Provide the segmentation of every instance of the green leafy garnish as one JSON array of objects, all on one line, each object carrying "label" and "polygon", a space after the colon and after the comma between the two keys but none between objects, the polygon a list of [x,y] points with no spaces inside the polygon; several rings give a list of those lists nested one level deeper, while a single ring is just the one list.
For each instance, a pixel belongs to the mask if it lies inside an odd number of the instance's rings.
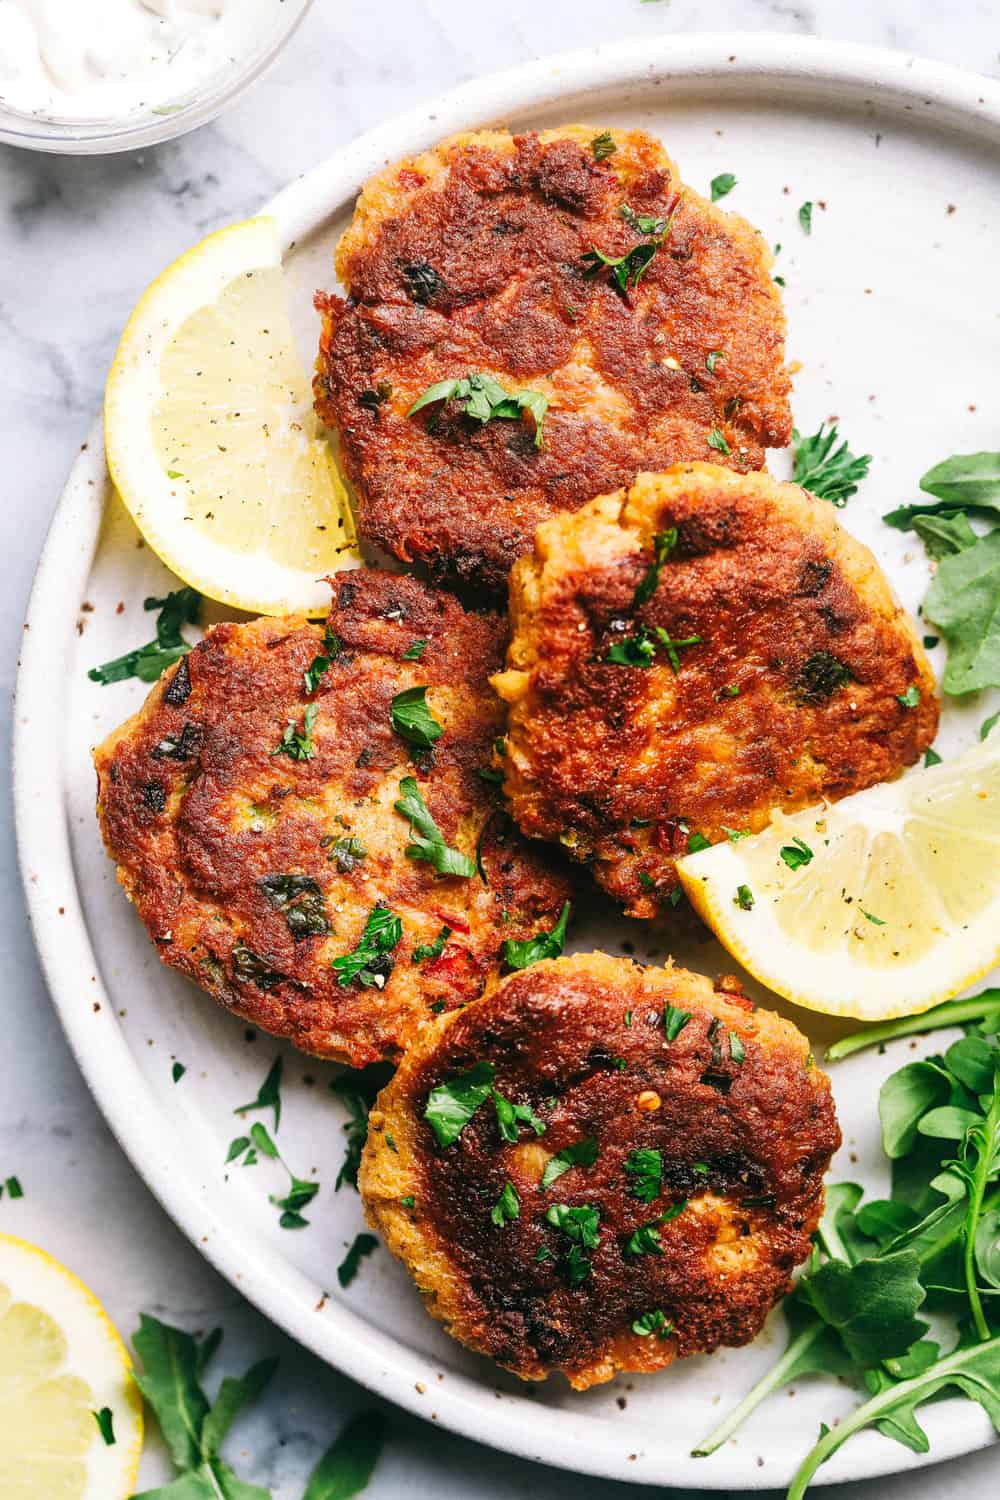
[{"label": "green leafy garnish", "polygon": [[422,796],[415,777],[403,777],[398,787],[403,796],[393,804],[395,808],[410,824],[414,834],[405,849],[406,856],[412,860],[429,862],[440,875],[470,878],[476,874],[476,866],[472,859],[447,845]]},{"label": "green leafy garnish", "polygon": [[[360,1415],[347,1425],[320,1460],[309,1479],[302,1500],[350,1500],[366,1488],[372,1476],[384,1442],[385,1421],[380,1412],[368,1412]],[[243,1496],[234,1495],[231,1500],[244,1500]],[[253,1500],[251,1495],[244,1499]]]},{"label": "green leafy garnish", "polygon": [[392,971],[393,961],[390,954],[402,938],[402,924],[400,918],[380,901],[372,908],[356,946],[352,951],[333,960],[332,965],[340,988],[356,982],[367,988],[382,988]]},{"label": "green leafy garnish", "polygon": [[440,381],[427,388],[410,408],[407,415],[411,417],[429,405],[450,400],[464,403],[465,416],[484,424],[497,419],[519,420],[524,411],[530,411],[535,423],[534,447],[541,448],[543,444],[543,421],[550,399],[541,392],[531,389],[508,391],[488,374],[476,373],[463,378]]},{"label": "green leafy garnish", "polygon": [[692,1013],[675,1007],[669,1003],[665,1008],[663,1014],[663,1020],[666,1039],[668,1043],[673,1042],[692,1018]]},{"label": "green leafy garnish", "polygon": [[912,528],[917,516],[933,514],[947,514],[965,510],[1000,511],[1000,452],[981,452],[967,455],[954,455],[928,470],[919,481],[921,491],[936,497],[932,502],[902,506],[883,516],[884,521],[891,526],[904,530]]},{"label": "green leafy garnish", "polygon": [[546,1190],[565,1173],[575,1166],[592,1166],[598,1158],[599,1148],[597,1138],[586,1137],[564,1148],[549,1159],[545,1166],[541,1180],[541,1190]]},{"label": "green leafy garnish", "polygon": [[683,199],[679,197],[665,219],[646,214],[638,214],[627,205],[621,206],[620,215],[630,227],[647,238],[619,257],[608,256],[594,245],[581,258],[587,268],[585,275],[594,276],[605,268],[610,272],[611,281],[621,295],[626,296],[629,290],[636,287],[669,234]]},{"label": "green leafy garnish", "polygon": [[321,846],[327,849],[327,859],[335,862],[342,873],[349,873],[367,857],[367,850],[359,838],[352,835],[337,837],[326,835],[321,840]]},{"label": "green leafy garnish", "polygon": [[337,1269],[338,1282],[342,1288],[348,1287],[357,1275],[362,1259],[372,1253],[378,1246],[377,1237],[363,1232],[356,1235],[344,1258]]},{"label": "green leafy garnish", "polygon": [[310,936],[328,934],[331,930],[321,889],[313,878],[300,874],[276,874],[262,877],[258,882],[258,886],[270,906],[282,914],[292,937],[298,940]]},{"label": "green leafy garnish", "polygon": [[749,911],[753,909],[754,903],[754,897],[751,888],[746,884],[740,884],[737,889],[733,899],[735,904],[742,910]]},{"label": "green leafy garnish", "polygon": [[661,1340],[668,1338],[673,1331],[673,1326],[661,1309],[655,1309],[641,1315],[632,1322],[631,1327],[633,1333],[640,1336],[648,1336],[656,1333]]},{"label": "green leafy garnish", "polygon": [[676,527],[672,527],[664,532],[653,534],[654,560],[636,589],[633,600],[633,608],[639,608],[651,598],[658,586],[661,568],[667,560],[676,544],[678,533]]},{"label": "green leafy garnish", "polygon": [[858,457],[851,453],[845,440],[837,448],[838,430],[834,424],[827,430],[824,422],[812,437],[803,437],[797,430],[793,434],[793,480],[816,497],[829,500],[838,508],[842,508],[855,493],[868,473],[872,459],[871,454]]},{"label": "green leafy garnish", "polygon": [[510,1143],[516,1143],[519,1138],[519,1126],[523,1124],[529,1126],[538,1137],[545,1133],[546,1127],[543,1121],[537,1116],[529,1105],[509,1101],[493,1087],[491,1093],[495,1108],[498,1127],[502,1139]]},{"label": "green leafy garnish", "polygon": [[596,1207],[589,1205],[569,1206],[565,1204],[555,1204],[548,1209],[545,1216],[547,1222],[563,1233],[568,1243],[563,1253],[562,1263],[569,1285],[574,1286],[582,1284],[591,1273],[592,1262],[583,1252],[598,1248],[600,1240],[600,1214]]},{"label": "green leafy garnish", "polygon": [[342,649],[342,643],[327,625],[324,635],[324,652],[317,655],[303,675],[305,692],[311,694],[316,692],[323,677]]},{"label": "green leafy garnish", "polygon": [[272,1109],[273,1113],[275,1131],[279,1130],[281,1114],[281,1097],[280,1092],[283,1068],[283,1060],[279,1055],[271,1066],[254,1100],[235,1109],[234,1113],[241,1115],[258,1110]]},{"label": "green leafy garnish", "polygon": [[709,373],[715,373],[718,362],[725,357],[721,351],[710,351],[707,355],[705,361],[705,366]]},{"label": "green leafy garnish", "polygon": [[712,847],[711,842],[706,836],[697,831],[693,831],[688,835],[687,842],[687,853],[696,853]]},{"label": "green leafy garnish", "polygon": [[790,845],[782,846],[779,851],[780,858],[793,872],[809,864],[814,857],[813,851],[801,838],[794,836]]},{"label": "green leafy garnish", "polygon": [[940,560],[923,605],[924,617],[937,626],[948,645],[948,659],[941,685],[948,694],[960,695],[1000,684],[1000,526],[961,550]]},{"label": "green leafy garnish", "polygon": [[427,686],[423,685],[403,690],[392,699],[390,713],[392,727],[404,740],[420,749],[430,749],[444,732],[443,726],[433,718],[426,701]]},{"label": "green leafy garnish", "polygon": [[708,446],[713,449],[727,456],[731,454],[731,448],[724,434],[720,428],[716,427],[710,431],[707,440]]},{"label": "green leafy garnish", "polygon": [[463,1073],[430,1091],[424,1113],[424,1118],[430,1126],[440,1147],[445,1147],[453,1143],[491,1093],[495,1072],[493,1064],[482,1060]]},{"label": "green leafy garnish", "polygon": [[911,684],[904,692],[896,695],[897,700],[902,707],[907,708],[916,707],[920,700],[920,692],[916,684]]},{"label": "green leafy garnish", "polygon": [[520,1215],[520,1200],[514,1185],[508,1178],[497,1202],[493,1207],[490,1215],[492,1223],[497,1227],[501,1228],[507,1223],[518,1219]]},{"label": "green leafy garnish", "polygon": [[175,1061],[172,1065],[171,1072],[172,1080],[175,1084],[179,1082],[187,1070],[185,1065],[179,1061]]},{"label": "green leafy garnish", "polygon": [[798,219],[801,227],[806,235],[810,235],[812,227],[812,219],[813,203],[810,201],[803,202],[798,211]]},{"label": "green leafy garnish", "polygon": [[711,202],[716,202],[730,193],[737,183],[737,178],[730,171],[718,175],[712,179],[710,186]]},{"label": "green leafy garnish", "polygon": [[222,1338],[218,1331],[200,1340],[147,1314],[140,1314],[140,1327],[133,1335],[133,1343],[142,1363],[142,1372],[132,1372],[135,1381],[156,1417],[171,1460],[179,1478],[171,1485],[144,1492],[134,1500],[172,1500],[176,1494],[183,1500],[271,1500],[267,1491],[241,1482],[219,1455],[220,1448],[238,1414],[258,1398],[276,1371],[277,1359],[258,1361],[241,1378],[225,1377],[211,1403],[200,1385],[204,1369]]},{"label": "green leafy garnish", "polygon": [[599,161],[605,160],[616,152],[617,148],[612,135],[608,129],[593,138],[591,142],[591,150],[595,159]]},{"label": "green leafy garnish", "polygon": [[116,1443],[113,1421],[113,1411],[106,1406],[97,1411],[91,1411],[104,1444],[113,1447]]},{"label": "green leafy garnish", "polygon": [[641,1226],[632,1233],[625,1245],[625,1253],[634,1256],[650,1254],[662,1255],[664,1252],[659,1232],[660,1227],[670,1222],[682,1214],[687,1207],[687,1199],[672,1206],[651,1223]]},{"label": "green leafy garnish", "polygon": [[672,670],[676,675],[680,669],[679,650],[703,643],[703,637],[696,635],[681,639],[672,638],[664,628],[657,626],[651,632],[642,625],[634,637],[625,637],[611,644],[605,660],[612,664],[646,668],[652,664],[658,646],[664,648]]},{"label": "green leafy garnish", "polygon": [[[997,1249],[1000,1221],[1000,989],[947,1003],[924,1015],[886,1023],[835,1044],[830,1053],[841,1058],[867,1045],[943,1027],[979,1023],[941,1056],[910,1062],[886,1079],[878,1099],[883,1146],[893,1165],[892,1198],[862,1203],[862,1190],[850,1182],[830,1187],[812,1262],[787,1303],[791,1335],[785,1354],[696,1452],[706,1455],[724,1443],[766,1396],[813,1370],[843,1375],[866,1387],[870,1398],[820,1437],[797,1473],[788,1495],[801,1498],[817,1468],[853,1433],[870,1426],[922,1453],[929,1442],[915,1417],[918,1405],[951,1387],[983,1405],[1000,1428],[1000,1343],[985,1312],[985,1299],[997,1291]],[[927,1327],[915,1316],[933,1291],[941,1313],[949,1312],[961,1335],[948,1353],[926,1336]]]},{"label": "green leafy garnish", "polygon": [[298,1179],[285,1162],[275,1142],[263,1124],[256,1122],[251,1126],[249,1138],[239,1137],[231,1143],[226,1159],[227,1164],[236,1159],[246,1150],[243,1166],[253,1165],[257,1160],[257,1153],[280,1163],[288,1174],[290,1180],[288,1193],[282,1197],[269,1194],[269,1201],[282,1210],[278,1224],[284,1229],[299,1229],[307,1226],[309,1221],[303,1217],[301,1210],[309,1204],[319,1191],[320,1185],[317,1181]]},{"label": "green leafy garnish", "polygon": [[418,965],[425,961],[435,959],[441,956],[452,930],[445,924],[431,943],[418,945],[413,949],[411,962]]},{"label": "green leafy garnish", "polygon": [[182,630],[184,624],[198,624],[203,597],[196,590],[186,587],[167,594],[164,598],[149,597],[144,600],[144,610],[159,610],[155,625],[155,640],[88,671],[88,679],[106,685],[134,677],[146,683],[156,682],[164,670],[191,650],[191,645],[183,639]]},{"label": "green leafy garnish", "polygon": [[662,1155],[660,1151],[652,1148],[638,1148],[633,1150],[625,1160],[624,1169],[630,1180],[629,1189],[630,1195],[645,1203],[654,1201],[661,1191],[662,1171]]},{"label": "green leafy garnish", "polygon": [[287,723],[278,746],[271,752],[272,756],[284,755],[295,761],[307,761],[315,756],[315,746],[312,734],[318,713],[318,705],[312,703],[307,706],[304,713],[302,728],[298,728],[294,720]]},{"label": "green leafy garnish", "polygon": [[362,1153],[367,1140],[369,1111],[380,1085],[378,1079],[366,1070],[347,1070],[329,1084],[330,1091],[342,1100],[348,1109],[349,1117],[342,1127],[346,1135],[346,1152],[335,1182],[335,1191],[339,1191],[345,1183],[356,1188]]},{"label": "green leafy garnish", "polygon": [[821,650],[808,657],[798,671],[795,681],[798,695],[803,702],[814,705],[821,705],[852,678],[848,665],[827,651]]},{"label": "green leafy garnish", "polygon": [[526,940],[505,939],[502,948],[502,958],[505,965],[512,970],[522,970],[541,960],[557,958],[562,954],[571,907],[568,901],[564,904],[557,922],[551,931]]},{"label": "green leafy garnish", "polygon": [[403,654],[402,660],[421,660],[428,643],[427,639],[415,639]]}]

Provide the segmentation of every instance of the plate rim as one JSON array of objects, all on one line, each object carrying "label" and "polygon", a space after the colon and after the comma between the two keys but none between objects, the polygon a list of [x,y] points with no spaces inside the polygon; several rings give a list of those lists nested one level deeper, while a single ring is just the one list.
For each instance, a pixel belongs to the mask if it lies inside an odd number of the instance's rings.
[{"label": "plate rim", "polygon": [[[100,534],[107,476],[101,419],[98,415],[67,480],[48,530],[30,596],[14,695],[13,798],[20,873],[32,932],[51,999],[83,1077],[122,1150],[169,1216],[202,1255],[249,1301],[310,1351],[377,1394],[426,1419],[431,1414],[420,1388],[434,1376],[434,1361],[398,1343],[342,1303],[330,1301],[317,1316],[318,1284],[292,1268],[269,1246],[242,1241],[211,1202],[210,1184],[178,1166],[163,1147],[169,1116],[138,1070],[105,991],[77,892],[65,801],[64,739],[57,730],[72,667],[75,616]],[[819,39],[760,33],[705,34],[640,38],[544,57],[460,85],[365,133],[283,189],[260,211],[277,217],[283,250],[322,225],[379,165],[453,132],[597,92],[668,79],[689,88],[754,83],[802,96],[843,89],[854,104],[877,91],[876,109],[912,112],[920,123],[951,126],[1000,144],[1000,83],[978,74],[901,53]],[[630,1457],[628,1428],[595,1441],[596,1424],[582,1410],[554,1413],[457,1371],[434,1383],[435,1420],[444,1428],[518,1456],[575,1472],[640,1484],[689,1483],[701,1489],[769,1489],[777,1482],[774,1466],[758,1469],[746,1450],[722,1451],[706,1466],[654,1449]],[[990,1426],[977,1410],[944,1402],[932,1413],[930,1454],[913,1455],[871,1433],[859,1435],[815,1482],[823,1484],[900,1472],[974,1451],[992,1442]]]}]

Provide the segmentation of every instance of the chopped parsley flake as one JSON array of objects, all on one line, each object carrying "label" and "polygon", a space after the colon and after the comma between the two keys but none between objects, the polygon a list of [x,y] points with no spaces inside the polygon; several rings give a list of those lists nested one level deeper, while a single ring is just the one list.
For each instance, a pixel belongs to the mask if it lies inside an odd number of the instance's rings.
[{"label": "chopped parsley flake", "polygon": [[378,1241],[375,1236],[364,1232],[356,1235],[343,1260],[337,1269],[338,1282],[343,1289],[349,1286],[356,1276],[363,1258],[371,1254],[378,1246]]},{"label": "chopped parsley flake", "polygon": [[307,695],[316,692],[323,677],[342,649],[342,642],[327,626],[324,636],[324,652],[316,656],[304,674],[304,685]]},{"label": "chopped parsley flake", "polygon": [[592,139],[591,143],[591,150],[595,160],[600,161],[605,160],[616,152],[617,148],[610,130],[606,130]]},{"label": "chopped parsley flake", "polygon": [[111,1409],[106,1406],[97,1411],[91,1412],[105,1446],[114,1446],[116,1441],[113,1424],[113,1414]]},{"label": "chopped parsley flake", "polygon": [[427,861],[440,875],[470,878],[476,874],[476,865],[472,859],[447,845],[422,796],[415,778],[405,777],[400,780],[399,789],[403,796],[394,803],[394,808],[411,824],[412,836],[404,851],[407,857],[416,861]]},{"label": "chopped parsley flake", "polygon": [[920,691],[916,684],[912,684],[902,693],[896,695],[897,700],[901,706],[908,709],[917,706],[920,700]]},{"label": "chopped parsley flake", "polygon": [[711,430],[708,436],[707,441],[709,447],[727,456],[731,454],[731,448],[724,434],[720,428],[716,427]]},{"label": "chopped parsley flake", "polygon": [[318,713],[318,706],[314,703],[307,706],[304,713],[302,729],[298,729],[294,721],[288,721],[278,746],[271,752],[272,756],[283,755],[295,761],[307,761],[315,756],[315,744],[313,738],[313,730]]},{"label": "chopped parsley flake", "polygon": [[523,941],[508,939],[503,942],[502,955],[504,964],[510,969],[521,970],[541,960],[557,958],[562,954],[571,907],[568,901],[563,906],[559,919],[551,931]]},{"label": "chopped parsley flake", "polygon": [[355,949],[334,959],[332,965],[339,986],[344,987],[356,981],[366,988],[382,988],[392,971],[393,961],[390,954],[402,938],[402,924],[400,918],[380,901],[372,908]]},{"label": "chopped parsley flake", "polygon": [[430,1091],[423,1117],[431,1127],[439,1146],[445,1147],[453,1143],[491,1093],[495,1071],[493,1064],[487,1061],[480,1061],[464,1072]]},{"label": "chopped parsley flake", "polygon": [[418,945],[413,949],[411,962],[418,965],[425,961],[440,957],[448,940],[451,935],[452,929],[445,924],[431,943]]},{"label": "chopped parsley flake", "polygon": [[797,430],[793,432],[794,481],[818,498],[830,500],[838,509],[843,507],[867,475],[872,461],[871,454],[858,457],[850,452],[846,441],[835,447],[839,435],[836,426],[832,424],[826,432],[823,422],[819,429],[812,437],[803,438]]},{"label": "chopped parsley flake", "polygon": [[811,235],[813,204],[810,200],[803,202],[798,211],[798,219],[805,235]]},{"label": "chopped parsley flake", "polygon": [[519,1218],[520,1214],[520,1200],[514,1184],[508,1179],[496,1203],[492,1208],[490,1216],[492,1222],[496,1227],[501,1228],[506,1224]]},{"label": "chopped parsley flake", "polygon": [[498,1128],[502,1139],[510,1143],[516,1143],[519,1138],[519,1126],[523,1124],[529,1126],[538,1137],[545,1133],[546,1127],[544,1123],[533,1111],[530,1106],[518,1103],[514,1104],[493,1088],[491,1092],[496,1113]]},{"label": "chopped parsley flake", "polygon": [[793,836],[792,843],[781,847],[779,853],[781,860],[787,865],[790,870],[795,871],[809,864],[814,856],[812,849],[801,839]]},{"label": "chopped parsley flake", "polygon": [[508,391],[490,376],[482,373],[475,373],[463,378],[440,381],[427,388],[406,413],[410,418],[428,405],[449,400],[463,403],[466,416],[484,425],[492,420],[499,419],[518,420],[524,411],[530,411],[535,423],[534,447],[543,447],[543,421],[550,399],[541,392],[531,389]]},{"label": "chopped parsley flake", "polygon": [[754,903],[754,897],[750,887],[746,884],[741,884],[738,887],[733,899],[735,904],[743,910],[748,911],[752,910]]},{"label": "chopped parsley flake", "polygon": [[421,660],[428,643],[427,639],[415,639],[403,654],[402,660]]},{"label": "chopped parsley flake", "polygon": [[737,178],[730,172],[717,175],[712,180],[710,186],[710,196],[713,203],[726,196],[730,193],[737,183]]},{"label": "chopped parsley flake", "polygon": [[668,1338],[673,1332],[673,1325],[666,1317],[665,1313],[660,1309],[655,1309],[641,1315],[633,1321],[631,1327],[634,1334],[641,1336],[648,1336],[656,1333],[661,1340]]},{"label": "chopped parsley flake", "polygon": [[661,568],[669,557],[677,542],[678,533],[676,527],[672,527],[664,532],[653,534],[654,560],[636,589],[633,600],[633,607],[638,608],[645,604],[652,596],[658,586]]},{"label": "chopped parsley flake", "polygon": [[541,1179],[541,1189],[546,1190],[565,1173],[575,1166],[592,1166],[597,1159],[599,1152],[598,1140],[592,1137],[586,1137],[562,1149],[547,1162]]},{"label": "chopped parsley flake", "polygon": [[433,718],[426,701],[427,686],[423,685],[403,690],[392,699],[390,713],[392,727],[404,740],[420,749],[430,749],[444,732],[443,726]]},{"label": "chopped parsley flake", "polygon": [[700,852],[711,847],[711,841],[704,835],[696,831],[689,834],[687,842],[687,852],[694,853]]},{"label": "chopped parsley flake", "polygon": [[663,1011],[663,1022],[667,1042],[673,1042],[692,1018],[692,1013],[675,1007],[669,1003]]},{"label": "chopped parsley flake", "polygon": [[194,589],[186,587],[159,598],[150,596],[144,600],[144,610],[159,610],[155,625],[156,640],[90,670],[87,678],[105,686],[133,677],[147,683],[156,682],[167,668],[192,649],[182,636],[182,625],[197,624],[203,597]]},{"label": "chopped parsley flake", "polygon": [[654,1201],[661,1191],[662,1169],[662,1155],[660,1151],[652,1148],[637,1148],[632,1151],[626,1159],[624,1165],[625,1172],[630,1179],[629,1192],[635,1198],[646,1203]]}]

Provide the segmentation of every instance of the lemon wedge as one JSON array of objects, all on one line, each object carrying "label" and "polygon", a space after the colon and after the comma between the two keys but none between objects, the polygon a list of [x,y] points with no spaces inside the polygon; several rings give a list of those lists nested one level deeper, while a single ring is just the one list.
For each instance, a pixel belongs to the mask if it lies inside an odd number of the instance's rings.
[{"label": "lemon wedge", "polygon": [[734,957],[770,989],[799,1005],[833,1015],[873,1021],[919,1013],[961,991],[1000,960],[1000,732],[994,730],[985,742],[955,759],[820,807],[787,816],[777,814],[764,832],[684,857],[677,866],[682,884],[695,909]]},{"label": "lemon wedge", "polygon": [[258,217],[211,234],[164,271],[143,296],[127,324],[109,375],[105,398],[105,434],[108,465],[117,490],[150,546],[181,579],[211,598],[253,613],[325,615],[330,599],[324,576],[359,561],[349,497],[313,411],[310,387],[294,348],[275,221]]},{"label": "lemon wedge", "polygon": [[[121,1339],[96,1299],[76,1277],[44,1252],[16,1238],[0,1235],[0,1495],[6,1500],[124,1500],[133,1493],[142,1446],[143,1426],[141,1398],[129,1375],[130,1360]],[[95,1415],[115,1441],[107,1443]]]}]

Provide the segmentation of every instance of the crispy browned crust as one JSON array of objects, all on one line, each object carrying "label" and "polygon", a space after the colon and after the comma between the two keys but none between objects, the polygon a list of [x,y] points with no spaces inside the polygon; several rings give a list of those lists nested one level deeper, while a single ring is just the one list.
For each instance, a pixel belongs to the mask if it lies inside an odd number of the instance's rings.
[{"label": "crispy browned crust", "polygon": [[[716,843],[731,829],[760,831],[776,808],[789,812],[824,798],[834,800],[893,777],[918,758],[937,732],[939,705],[927,655],[871,553],[839,527],[833,507],[790,485],[697,463],[639,477],[632,489],[596,499],[573,516],[558,517],[539,528],[534,554],[518,563],[511,580],[512,635],[507,671],[492,680],[510,707],[504,786],[515,818],[527,835],[560,841],[633,916],[652,917],[678,887],[674,862],[695,832]],[[642,627],[663,627],[674,641],[699,636],[702,643],[679,649],[676,675],[662,646],[648,668],[608,663],[609,649]],[[653,560],[653,535],[677,528],[677,541],[650,602],[634,610],[633,595]],[[915,708],[899,700],[913,686],[921,694]]]},{"label": "crispy browned crust", "polygon": [[[421,156],[395,164],[368,182],[337,254],[337,270],[350,296],[319,295],[323,326],[315,387],[317,410],[340,434],[342,452],[360,500],[360,533],[403,559],[423,561],[440,580],[501,590],[514,559],[529,549],[537,523],[632,479],[638,470],[714,456],[707,439],[716,428],[732,452],[722,460],[741,470],[762,467],[766,449],[790,442],[789,378],[783,363],[785,321],[767,244],[753,227],[686,188],[661,143],[642,131],[613,130],[616,152],[599,163],[590,148],[598,127],[568,126],[538,135],[492,131],[454,137]],[[455,402],[407,417],[411,405],[433,382],[486,372],[510,389],[532,386],[551,397],[539,450],[530,418],[474,423]],[[595,246],[612,257],[629,253],[643,237],[620,217],[622,206],[663,219],[677,209],[669,235],[635,289],[621,296],[606,270],[591,276],[582,258]]]},{"label": "crispy browned crust", "polygon": [[[433,1007],[451,1008],[473,999],[497,970],[501,940],[552,927],[567,893],[567,881],[521,841],[498,806],[493,788],[480,777],[503,714],[487,684],[487,673],[501,664],[507,630],[500,616],[467,614],[450,596],[438,596],[413,578],[361,570],[337,578],[329,624],[344,646],[310,698],[302,675],[323,648],[323,628],[299,617],[220,625],[153,689],[141,710],[97,748],[98,814],[106,846],[163,962],[188,976],[236,1014],[310,1052],[359,1064],[396,1056]],[[430,864],[405,857],[410,826],[393,808],[400,778],[413,775],[447,842],[472,856],[482,835],[481,857],[488,880],[438,877]],[[353,949],[370,911],[380,901],[402,918],[403,932],[385,988],[339,987],[330,960]],[[311,878],[319,887],[330,933],[296,937],[259,882],[266,876],[293,873]],[[426,683],[428,705],[445,729],[432,754],[413,752],[390,727],[390,702],[396,692]],[[301,762],[273,754],[288,721],[301,726],[308,702],[316,703],[315,757]],[[358,837],[368,853],[350,869],[341,868],[332,840]],[[453,932],[439,958],[413,965],[413,948],[431,942],[446,924]],[[417,638],[428,642],[418,662],[401,659]]]},{"label": "crispy browned crust", "polygon": [[[840,1139],[829,1081],[814,1065],[807,1041],[789,1021],[752,1006],[731,980],[711,982],[681,969],[644,969],[632,961],[595,953],[543,963],[505,979],[474,1005],[425,1029],[372,1111],[359,1183],[370,1222],[414,1276],[428,1309],[454,1337],[529,1380],[560,1370],[579,1390],[623,1371],[655,1371],[678,1357],[745,1343],[754,1337],[805,1255],[822,1210],[824,1174]],[[429,1091],[484,1059],[495,1066],[495,1087],[509,1102],[529,1105],[546,1124],[541,1138],[522,1125],[517,1145],[500,1138],[494,1105],[487,1099],[453,1145],[439,1147],[424,1117]],[[570,1286],[564,1259],[568,1241],[544,1217],[552,1204],[598,1208],[601,1238],[583,1284]],[[648,1203],[636,1198],[624,1161],[639,1147],[662,1153],[662,1192]],[[574,1166],[543,1191],[540,1178],[548,1158],[584,1137],[597,1138],[600,1153],[592,1166]],[[684,1211],[658,1228],[663,1253],[630,1254],[630,1235],[685,1201]],[[490,1213],[509,1180],[521,1200],[519,1218],[497,1227]],[[666,1339],[632,1332],[634,1319],[659,1308],[674,1329]],[[668,1004],[692,1015],[675,1040],[666,1043],[663,1017]]]}]

